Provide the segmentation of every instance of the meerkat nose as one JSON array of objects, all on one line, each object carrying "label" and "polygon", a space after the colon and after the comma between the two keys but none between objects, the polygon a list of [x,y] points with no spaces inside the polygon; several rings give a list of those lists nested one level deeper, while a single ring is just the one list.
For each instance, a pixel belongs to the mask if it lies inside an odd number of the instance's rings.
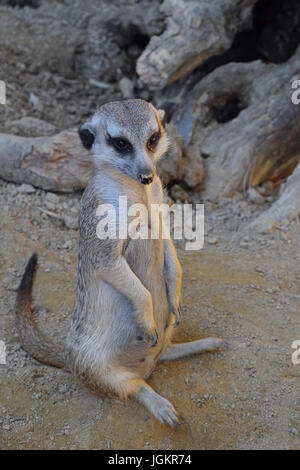
[{"label": "meerkat nose", "polygon": [[153,180],[153,173],[149,174],[151,175],[144,175],[142,174],[138,175],[138,177],[141,183],[146,185],[147,184],[151,184]]}]

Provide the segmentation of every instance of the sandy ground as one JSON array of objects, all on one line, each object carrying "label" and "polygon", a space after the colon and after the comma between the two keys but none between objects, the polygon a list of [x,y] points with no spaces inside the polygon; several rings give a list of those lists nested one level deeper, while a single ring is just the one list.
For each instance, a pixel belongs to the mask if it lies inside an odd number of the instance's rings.
[{"label": "sandy ground", "polygon": [[[56,342],[62,342],[67,328],[74,297],[75,281],[77,232],[66,228],[61,221],[42,214],[39,208],[45,203],[45,193],[38,190],[32,194],[20,193],[17,186],[0,182],[1,225],[0,242],[1,285],[0,290],[0,339],[5,341],[7,348],[7,365],[0,365],[0,449],[257,449],[274,448],[295,449],[300,447],[300,400],[299,389],[300,367],[291,363],[292,342],[300,339],[299,245],[300,241],[299,220],[279,231],[260,237],[247,233],[241,237],[237,231],[240,221],[231,202],[219,207],[206,206],[206,235],[204,249],[198,252],[179,251],[184,273],[182,322],[176,333],[176,340],[190,340],[211,335],[225,338],[229,342],[226,350],[158,365],[149,382],[175,405],[181,417],[181,425],[173,430],[157,423],[143,407],[132,400],[124,402],[98,398],[64,371],[41,365],[22,350],[15,332],[13,308],[16,287],[28,256],[36,249],[39,254],[39,267],[34,288],[34,303],[39,324]],[[61,195],[58,206],[66,211],[75,212],[80,195]],[[244,203],[244,213],[253,214],[253,208]]]}]

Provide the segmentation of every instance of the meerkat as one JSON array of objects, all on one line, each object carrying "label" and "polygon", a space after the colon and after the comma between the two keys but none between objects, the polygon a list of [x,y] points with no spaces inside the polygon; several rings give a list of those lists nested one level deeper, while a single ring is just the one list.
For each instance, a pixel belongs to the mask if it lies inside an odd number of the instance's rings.
[{"label": "meerkat", "polygon": [[161,230],[158,239],[104,238],[97,237],[96,228],[99,218],[96,214],[98,205],[109,203],[118,208],[119,196],[127,196],[129,204],[140,203],[148,207],[155,203],[161,204],[163,200],[162,184],[156,172],[156,163],[168,149],[168,140],[165,128],[165,113],[144,100],[135,99],[103,104],[90,121],[80,127],[79,133],[83,146],[91,151],[94,171],[81,199],[76,293],[70,326],[64,347],[54,346],[37,328],[31,307],[31,293],[37,257],[34,253],[27,265],[17,293],[16,308],[16,325],[23,348],[36,359],[46,364],[66,369],[80,379],[94,391],[123,398],[134,397],[141,403],[161,422],[171,426],[178,424],[178,416],[172,404],[151,388],[146,381],[159,360],[171,360],[198,353],[215,350],[225,344],[220,338],[207,338],[180,344],[172,344],[172,332],[178,322],[181,302],[182,270],[171,238],[163,238]]}]

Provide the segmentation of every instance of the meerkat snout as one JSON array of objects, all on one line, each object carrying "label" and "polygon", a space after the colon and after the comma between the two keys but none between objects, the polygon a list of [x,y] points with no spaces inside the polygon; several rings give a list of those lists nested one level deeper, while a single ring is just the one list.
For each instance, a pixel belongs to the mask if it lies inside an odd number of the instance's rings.
[{"label": "meerkat snout", "polygon": [[154,176],[152,172],[150,175],[140,174],[139,173],[138,178],[142,184],[147,185],[152,183]]}]

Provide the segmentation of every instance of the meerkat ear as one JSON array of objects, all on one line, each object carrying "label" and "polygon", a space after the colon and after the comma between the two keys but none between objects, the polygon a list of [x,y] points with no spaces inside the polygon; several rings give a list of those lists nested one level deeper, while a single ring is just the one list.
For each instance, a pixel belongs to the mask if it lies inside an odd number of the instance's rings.
[{"label": "meerkat ear", "polygon": [[163,126],[164,127],[165,127],[166,121],[166,113],[163,109],[159,109],[158,112],[159,117],[161,122]]},{"label": "meerkat ear", "polygon": [[84,123],[79,129],[79,136],[84,147],[89,150],[91,149],[95,139],[95,130],[91,123]]}]

